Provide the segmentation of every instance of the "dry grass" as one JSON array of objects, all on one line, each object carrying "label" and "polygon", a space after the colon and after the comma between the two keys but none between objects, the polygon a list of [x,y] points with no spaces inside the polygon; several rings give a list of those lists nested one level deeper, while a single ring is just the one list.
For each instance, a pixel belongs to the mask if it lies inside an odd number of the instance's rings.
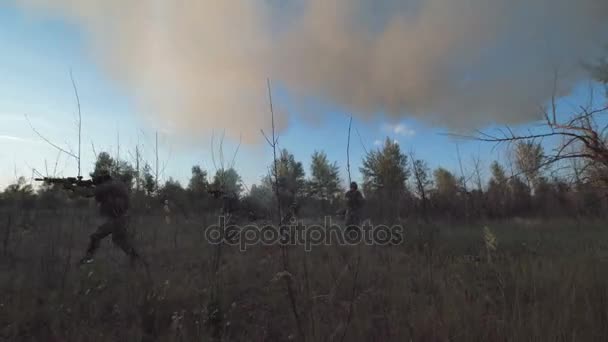
[{"label": "dry grass", "polygon": [[[514,222],[488,225],[498,241],[491,259],[486,256],[482,227],[438,227],[438,234],[428,234],[430,227],[407,227],[404,245],[389,247],[318,247],[306,254],[300,246],[290,250],[290,269],[302,325],[308,341],[602,341],[608,340],[608,241],[605,226],[600,223],[559,222],[520,225]],[[142,269],[132,270],[121,251],[104,241],[95,264],[79,267],[74,265],[86,248],[87,236],[96,228],[94,216],[65,212],[58,215],[39,212],[31,230],[13,227],[8,252],[0,264],[0,341],[209,341],[214,330],[223,341],[286,341],[299,339],[283,283],[276,281],[281,268],[279,248],[257,246],[244,253],[233,247],[225,247],[218,280],[214,276],[212,261],[213,249],[203,239],[201,218],[198,223],[172,222],[178,225],[177,247],[174,240],[175,230],[167,228],[162,216],[135,218],[138,244],[151,264],[152,280]],[[214,279],[221,285],[216,302],[211,302]],[[155,229],[158,233],[156,249],[151,244]]]}]

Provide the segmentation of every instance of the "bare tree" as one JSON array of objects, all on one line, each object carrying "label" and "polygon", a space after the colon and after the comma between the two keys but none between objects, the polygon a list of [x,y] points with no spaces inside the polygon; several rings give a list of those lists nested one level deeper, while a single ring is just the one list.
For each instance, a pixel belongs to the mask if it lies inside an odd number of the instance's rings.
[{"label": "bare tree", "polygon": [[[594,91],[590,90],[589,99],[587,105],[582,105],[565,120],[558,120],[556,100],[557,74],[556,74],[550,106],[541,108],[544,119],[544,125],[545,131],[536,133],[531,131],[523,134],[514,132],[510,127],[499,129],[497,134],[479,132],[473,138],[479,141],[510,145],[520,142],[535,142],[550,138],[556,138],[560,141],[551,151],[542,158],[542,162],[536,163],[535,168],[539,169],[554,164],[563,160],[581,159],[587,162],[585,168],[592,167],[608,170],[608,152],[607,137],[608,124],[600,124],[599,117],[608,113],[608,104],[597,105],[594,100]],[[608,177],[602,177],[603,185],[608,186]]]},{"label": "bare tree", "polygon": [[82,176],[81,175],[81,141],[82,121],[81,108],[80,101],[76,84],[73,77],[72,70],[70,70],[70,77],[74,92],[77,103],[78,115],[78,159],[77,157],[78,165],[78,177]]},{"label": "bare tree", "polygon": [[466,221],[468,222],[470,214],[469,207],[469,201],[468,194],[469,192],[467,186],[468,180],[465,176],[465,174],[463,166],[458,143],[456,143],[456,149],[459,166],[460,171],[461,175],[460,181],[461,183],[461,187],[464,193],[465,218]]},{"label": "bare tree", "polygon": [[348,182],[350,186],[351,180],[352,182],[350,167],[350,141],[352,122],[352,116],[351,116],[349,121],[348,132],[347,149],[346,153],[347,157],[347,166]]},{"label": "bare tree", "polygon": [[[274,114],[270,81],[268,78],[267,83],[269,98],[269,103],[271,115],[272,135],[270,138],[261,130],[262,134],[265,138],[269,145],[273,150],[274,178],[274,182],[275,194],[277,202],[278,218],[279,227],[281,227],[283,223],[283,217],[281,213],[280,189],[279,189],[277,149],[278,145],[278,136],[275,131]],[[302,340],[305,340],[305,336],[300,319],[295,296],[295,292],[292,285],[293,277],[289,271],[288,255],[288,251],[285,245],[281,244],[282,261],[283,267],[282,271],[277,274],[280,278],[284,279],[293,314],[295,319],[298,332]]]},{"label": "bare tree", "polygon": [[[43,135],[34,127],[27,114],[23,114],[33,132],[44,141],[59,152],[59,154],[63,153],[75,159],[77,163],[77,175],[79,178],[82,176],[81,165],[81,151],[82,129],[82,117],[80,100],[78,91],[73,75],[71,68],[69,72],[71,82],[74,92],[76,101],[77,109],[77,115],[78,113],[76,124],[77,128],[78,148],[76,153],[68,146],[67,148],[63,148],[58,145]],[[55,164],[55,170],[53,174],[54,177],[57,166],[59,158],[58,154],[57,160]],[[46,166],[46,160],[45,162],[45,168]],[[48,175],[48,169],[47,171],[47,177]]]},{"label": "bare tree", "polygon": [[482,178],[481,171],[482,170],[481,163],[481,159],[477,156],[473,156],[472,158],[473,170],[473,178],[475,183],[474,183],[476,187],[479,192],[483,192]]}]

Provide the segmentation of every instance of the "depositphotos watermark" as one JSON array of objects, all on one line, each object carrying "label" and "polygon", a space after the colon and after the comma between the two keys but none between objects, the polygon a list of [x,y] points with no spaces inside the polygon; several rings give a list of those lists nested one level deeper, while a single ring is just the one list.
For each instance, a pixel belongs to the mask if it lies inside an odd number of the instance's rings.
[{"label": "depositphotos watermark", "polygon": [[255,224],[243,225],[227,224],[225,217],[220,216],[217,224],[209,226],[205,231],[205,239],[212,244],[219,244],[223,243],[234,246],[238,245],[241,251],[246,251],[249,246],[260,245],[303,245],[306,251],[311,251],[313,246],[328,245],[356,245],[360,244],[385,246],[390,245],[397,245],[403,243],[403,227],[399,225],[390,226],[380,225],[372,225],[368,222],[361,225],[353,225],[345,227],[333,223],[331,217],[326,217],[323,224],[305,224],[301,221],[292,220],[289,224],[278,227],[272,224],[260,225]]}]

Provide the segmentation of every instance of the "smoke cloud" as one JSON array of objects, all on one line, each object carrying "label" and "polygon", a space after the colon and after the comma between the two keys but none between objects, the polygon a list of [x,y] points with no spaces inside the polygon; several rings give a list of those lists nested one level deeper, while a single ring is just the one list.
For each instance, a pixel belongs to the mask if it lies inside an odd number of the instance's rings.
[{"label": "smoke cloud", "polygon": [[[88,0],[15,0],[23,9],[50,11],[85,28],[92,55],[110,75],[138,99],[142,111],[186,134],[195,136],[214,128],[225,129],[228,137],[237,138],[242,134],[244,144],[261,141],[260,128],[269,129],[269,116],[266,78],[270,77],[296,100],[313,98],[336,105],[360,117],[370,117],[380,112],[394,118],[409,117],[455,129],[476,128],[490,123],[508,124],[521,123],[537,118],[540,105],[550,98],[553,88],[554,71],[559,70],[559,94],[565,95],[586,76],[580,62],[592,60],[608,52],[608,2],[604,0],[331,0],[240,0],[228,1],[204,0]],[[288,115],[278,107],[277,120],[280,129],[287,127]]]}]

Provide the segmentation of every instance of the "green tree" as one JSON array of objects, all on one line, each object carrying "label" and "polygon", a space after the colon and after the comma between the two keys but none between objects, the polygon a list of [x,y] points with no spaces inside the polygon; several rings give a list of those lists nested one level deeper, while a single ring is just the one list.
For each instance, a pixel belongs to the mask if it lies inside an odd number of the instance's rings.
[{"label": "green tree", "polygon": [[94,177],[102,173],[107,172],[114,178],[126,183],[131,189],[136,172],[132,165],[126,161],[120,160],[116,160],[110,156],[107,152],[101,152],[98,156],[94,166],[94,170],[89,176]]},{"label": "green tree", "polygon": [[32,185],[28,184],[24,177],[19,177],[16,182],[7,186],[5,190],[5,195],[12,196],[12,195],[23,196],[30,196],[34,195],[34,190]]},{"label": "green tree", "polygon": [[459,181],[455,175],[447,170],[440,167],[433,172],[435,187],[432,198],[436,207],[441,214],[446,214],[450,217],[455,217],[459,215],[460,202],[458,198],[459,192]]},{"label": "green tree", "polygon": [[181,197],[184,192],[185,194],[185,189],[181,186],[180,182],[170,177],[161,188],[159,191],[160,196],[164,199],[173,199]]},{"label": "green tree", "polygon": [[447,198],[451,200],[454,199],[459,189],[459,182],[457,178],[449,171],[445,169],[440,167],[434,171],[434,177],[436,189],[436,192]]},{"label": "green tree", "polygon": [[490,165],[491,173],[491,177],[488,184],[486,205],[490,215],[501,217],[506,215],[506,209],[508,194],[508,187],[506,174],[504,168],[496,160]]},{"label": "green tree", "polygon": [[188,202],[187,193],[180,183],[180,182],[170,177],[160,188],[158,192],[160,199],[169,201],[169,206],[173,213],[186,213],[187,209],[189,209]]},{"label": "green tree", "polygon": [[143,187],[145,191],[148,196],[152,196],[156,191],[157,185],[154,175],[152,174],[152,170],[149,164],[146,163],[143,169],[142,180],[143,178]]},{"label": "green tree", "polygon": [[518,141],[515,148],[515,165],[519,173],[520,173],[525,177],[528,188],[533,188],[536,184],[539,177],[544,156],[544,152],[542,146],[538,143],[531,140],[527,141]]},{"label": "green tree", "polygon": [[407,165],[407,156],[401,152],[399,144],[386,138],[383,148],[375,151],[370,151],[365,157],[363,161],[363,165],[360,169],[363,175],[363,189],[366,194],[381,193],[394,194],[405,191],[406,187],[406,182],[410,175]]},{"label": "green tree", "polygon": [[282,210],[285,213],[288,207],[303,197],[305,188],[305,174],[303,166],[301,162],[296,161],[294,155],[290,153],[287,149],[282,149],[279,157],[277,161],[277,171],[275,175],[274,162],[270,167],[272,178],[266,177],[263,182],[268,188],[275,190],[275,179],[278,186],[278,190],[279,198],[283,207]]},{"label": "green tree", "polygon": [[196,165],[191,168],[191,177],[187,189],[192,193],[198,195],[196,196],[201,196],[206,193],[209,185],[207,178],[207,172],[201,169],[201,166]]},{"label": "green tree", "polygon": [[222,169],[218,170],[214,176],[213,183],[213,189],[221,189],[228,193],[234,193],[237,197],[240,196],[243,190],[242,185],[242,181],[240,176],[234,168],[227,169]]},{"label": "green tree", "polygon": [[242,202],[244,207],[248,212],[252,212],[258,217],[270,217],[271,213],[274,208],[273,206],[274,200],[274,194],[272,193],[272,189],[268,185],[263,183],[262,185],[253,184],[248,194],[244,197]]},{"label": "green tree", "polygon": [[531,190],[529,186],[519,177],[511,177],[508,182],[508,187],[509,191],[508,202],[509,214],[512,215],[523,216],[529,214],[530,212],[532,202],[531,199]]},{"label": "green tree", "polygon": [[35,193],[32,185],[28,184],[27,180],[23,177],[19,177],[16,182],[7,186],[1,197],[3,202],[7,204],[11,204],[15,205],[20,208],[20,210],[26,209],[30,209],[34,207],[35,197]]},{"label": "green tree", "polygon": [[110,154],[106,152],[102,152],[98,154],[94,167],[94,171],[90,175],[92,177],[97,176],[101,173],[108,173],[112,175],[115,173],[115,169],[116,167],[114,159],[110,155]]},{"label": "green tree", "polygon": [[332,201],[341,194],[340,184],[341,180],[339,174],[339,168],[336,162],[332,163],[329,162],[325,153],[315,151],[312,156],[311,165],[311,178],[308,183],[309,195],[314,199],[321,202],[322,210],[324,211],[328,202]]},{"label": "green tree", "polygon": [[382,149],[371,151],[365,156],[362,167],[359,169],[363,175],[363,191],[367,197],[375,198],[382,206],[377,214],[387,219],[392,220],[398,217],[402,202],[407,196],[407,189],[406,182],[410,175],[410,172],[407,166],[407,156],[401,152],[399,144],[387,138]]}]

